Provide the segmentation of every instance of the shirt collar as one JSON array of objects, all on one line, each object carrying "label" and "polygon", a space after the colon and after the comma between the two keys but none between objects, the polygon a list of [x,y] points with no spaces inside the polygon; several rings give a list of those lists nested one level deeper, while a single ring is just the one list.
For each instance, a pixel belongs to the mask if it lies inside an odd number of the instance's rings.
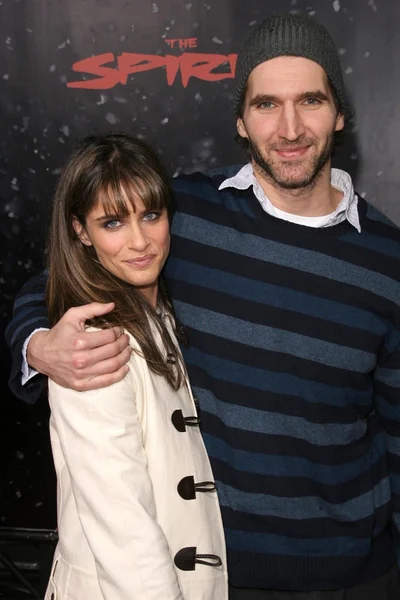
[{"label": "shirt collar", "polygon": [[[339,189],[343,192],[343,197],[335,211],[329,215],[326,215],[326,219],[321,219],[318,227],[325,227],[334,225],[346,219],[361,234],[361,228],[358,211],[358,199],[355,193],[350,175],[343,170],[331,168],[331,184]],[[281,210],[278,215],[276,209],[264,192],[261,186],[255,177],[252,164],[247,162],[233,177],[226,178],[220,185],[219,190],[231,187],[241,190],[247,189],[252,186],[255,195],[262,207],[267,213],[280,218],[284,218]]]}]

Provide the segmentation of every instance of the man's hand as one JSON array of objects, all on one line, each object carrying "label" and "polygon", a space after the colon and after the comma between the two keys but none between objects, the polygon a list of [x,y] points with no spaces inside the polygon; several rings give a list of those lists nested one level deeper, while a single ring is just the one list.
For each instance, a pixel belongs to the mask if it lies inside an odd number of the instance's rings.
[{"label": "man's hand", "polygon": [[85,321],[96,316],[100,316],[109,312],[114,308],[114,304],[91,303],[83,306],[69,309],[56,325],[48,331],[40,331],[34,334],[29,342],[27,349],[27,359],[30,366],[39,372],[48,376],[61,386],[74,389],[78,391],[84,391],[106,387],[123,379],[130,369],[126,364],[129,360],[131,354],[131,350],[128,344],[128,335],[124,334],[122,328],[116,327],[94,332],[85,332]]}]

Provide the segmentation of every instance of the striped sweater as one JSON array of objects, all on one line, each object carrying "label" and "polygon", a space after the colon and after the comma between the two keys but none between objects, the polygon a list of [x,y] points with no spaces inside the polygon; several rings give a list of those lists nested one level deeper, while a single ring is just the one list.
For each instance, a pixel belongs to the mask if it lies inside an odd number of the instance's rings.
[{"label": "striped sweater", "polygon": [[[379,576],[400,556],[400,231],[361,197],[358,205],[362,234],[358,233],[347,221],[326,229],[314,229],[279,220],[264,212],[251,190],[217,189],[225,177],[197,174],[173,180],[179,209],[174,219],[172,248],[166,272],[177,315],[186,328],[191,345],[184,351],[191,382],[200,404],[202,429],[217,483],[226,536],[230,584],[237,587],[304,590],[335,589],[359,584]],[[22,341],[35,326],[44,326],[43,276],[29,282],[17,300],[16,314],[8,329],[15,365],[11,382],[16,394],[34,402],[41,379],[29,383],[23,392],[18,382]]]}]

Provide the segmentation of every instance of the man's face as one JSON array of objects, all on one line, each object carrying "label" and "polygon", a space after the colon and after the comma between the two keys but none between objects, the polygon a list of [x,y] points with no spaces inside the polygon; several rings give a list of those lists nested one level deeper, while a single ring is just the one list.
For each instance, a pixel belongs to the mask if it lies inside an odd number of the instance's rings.
[{"label": "man's face", "polygon": [[249,149],[255,170],[265,180],[280,188],[289,189],[301,189],[312,185],[326,166],[330,166],[330,159],[334,144],[334,133],[344,128],[344,118],[337,110],[325,71],[315,62],[301,57],[281,56],[259,64],[251,73],[248,80],[244,102],[243,117],[238,119],[237,124],[238,133],[249,140]]}]

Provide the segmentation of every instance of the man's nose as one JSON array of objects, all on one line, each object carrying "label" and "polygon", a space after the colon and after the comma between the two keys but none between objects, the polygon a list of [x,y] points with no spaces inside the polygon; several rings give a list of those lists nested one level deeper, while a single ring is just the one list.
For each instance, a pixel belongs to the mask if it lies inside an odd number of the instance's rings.
[{"label": "man's nose", "polygon": [[283,105],[281,112],[278,131],[278,135],[282,138],[284,138],[290,141],[294,141],[300,137],[304,132],[305,130],[303,122],[298,110],[293,104]]}]

